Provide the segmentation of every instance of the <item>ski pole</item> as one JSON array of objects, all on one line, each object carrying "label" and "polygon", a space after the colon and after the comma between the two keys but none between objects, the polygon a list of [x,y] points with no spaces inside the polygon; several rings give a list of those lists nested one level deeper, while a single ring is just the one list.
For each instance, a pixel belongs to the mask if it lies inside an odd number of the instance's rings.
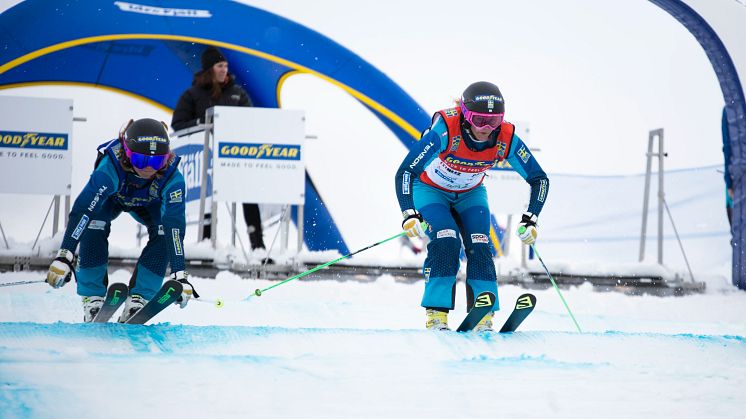
[{"label": "ski pole", "polygon": [[262,289],[256,289],[254,293],[243,300],[246,301],[255,296],[260,296],[267,291],[294,280],[310,274],[327,267],[340,261],[377,246],[400,237],[407,234],[405,230],[391,237],[373,244],[366,247],[323,264],[284,280],[278,283]]},{"label": "ski pole", "polygon": [[217,308],[221,308],[225,305],[224,304],[223,300],[219,298],[213,300],[200,297],[201,298],[194,298],[193,300],[197,302],[204,303],[212,304],[213,305]]},{"label": "ski pole", "polygon": [[24,281],[21,281],[5,283],[0,283],[0,287],[23,285],[37,283],[43,283],[47,281],[45,280],[28,280]]},{"label": "ski pole", "polygon": [[[575,325],[579,333],[583,333],[573,314],[565,300],[560,290],[536,248],[534,244],[529,245],[536,255],[542,266],[544,270],[548,276],[554,288],[557,292],[561,300],[569,314]],[[519,229],[519,234],[523,234],[526,228],[522,225]]]}]

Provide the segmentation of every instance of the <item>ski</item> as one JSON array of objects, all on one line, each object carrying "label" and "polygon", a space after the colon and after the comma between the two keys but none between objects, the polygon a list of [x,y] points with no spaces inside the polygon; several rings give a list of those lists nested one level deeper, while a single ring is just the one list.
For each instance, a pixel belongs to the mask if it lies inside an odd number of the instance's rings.
[{"label": "ski", "polygon": [[496,294],[486,291],[479,294],[475,300],[474,305],[457,329],[457,332],[467,332],[472,330],[483,318],[486,315],[492,311],[496,300],[495,295]]},{"label": "ski", "polygon": [[536,298],[534,295],[527,293],[518,297],[514,308],[511,314],[505,322],[499,332],[502,333],[509,333],[514,332],[525,319],[533,310],[536,304]]},{"label": "ski", "polygon": [[92,321],[95,323],[103,323],[107,322],[122,304],[125,300],[128,294],[129,289],[127,285],[123,283],[113,283],[108,287],[106,296],[102,306]]},{"label": "ski", "polygon": [[146,305],[125,322],[128,324],[143,324],[152,318],[178,299],[181,295],[184,286],[179,282],[175,280],[167,280],[162,286],[156,294]]}]

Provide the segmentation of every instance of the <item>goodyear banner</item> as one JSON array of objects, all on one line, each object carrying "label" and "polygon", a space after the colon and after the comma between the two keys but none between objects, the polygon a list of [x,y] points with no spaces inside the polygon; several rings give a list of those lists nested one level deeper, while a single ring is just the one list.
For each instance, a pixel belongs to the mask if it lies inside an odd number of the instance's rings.
[{"label": "goodyear banner", "polygon": [[0,193],[56,195],[70,195],[72,167],[72,154],[71,139],[73,116],[73,101],[64,99],[32,98],[24,97],[0,96],[0,163],[0,174],[3,180],[0,184]]},{"label": "goodyear banner", "polygon": [[303,161],[303,143],[305,139],[305,117],[302,111],[261,108],[231,107],[214,107],[215,119],[214,123],[213,198],[219,201],[303,205],[305,196],[305,167]]}]

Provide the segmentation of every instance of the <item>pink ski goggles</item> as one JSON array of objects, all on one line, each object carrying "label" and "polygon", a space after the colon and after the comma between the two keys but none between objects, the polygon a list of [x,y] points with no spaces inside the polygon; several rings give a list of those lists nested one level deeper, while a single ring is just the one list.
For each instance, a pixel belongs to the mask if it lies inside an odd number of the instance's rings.
[{"label": "pink ski goggles", "polygon": [[134,152],[124,145],[125,152],[133,167],[143,170],[150,167],[156,170],[162,169],[167,164],[170,154],[156,155],[147,155]]},{"label": "pink ski goggles", "polygon": [[498,128],[503,121],[504,113],[496,114],[477,113],[469,110],[461,103],[460,107],[465,119],[472,125],[478,128],[488,127],[494,130]]}]

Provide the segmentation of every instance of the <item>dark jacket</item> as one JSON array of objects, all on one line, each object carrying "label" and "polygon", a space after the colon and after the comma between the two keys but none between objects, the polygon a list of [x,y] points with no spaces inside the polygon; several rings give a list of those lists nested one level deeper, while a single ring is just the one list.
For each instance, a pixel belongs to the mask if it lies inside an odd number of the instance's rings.
[{"label": "dark jacket", "polygon": [[251,107],[252,103],[250,98],[245,90],[234,82],[232,77],[223,88],[221,95],[217,100],[213,99],[210,95],[210,86],[200,86],[195,84],[183,93],[180,98],[174,111],[171,124],[172,128],[176,131],[184,129],[204,122],[205,110],[213,106],[242,106]]}]

